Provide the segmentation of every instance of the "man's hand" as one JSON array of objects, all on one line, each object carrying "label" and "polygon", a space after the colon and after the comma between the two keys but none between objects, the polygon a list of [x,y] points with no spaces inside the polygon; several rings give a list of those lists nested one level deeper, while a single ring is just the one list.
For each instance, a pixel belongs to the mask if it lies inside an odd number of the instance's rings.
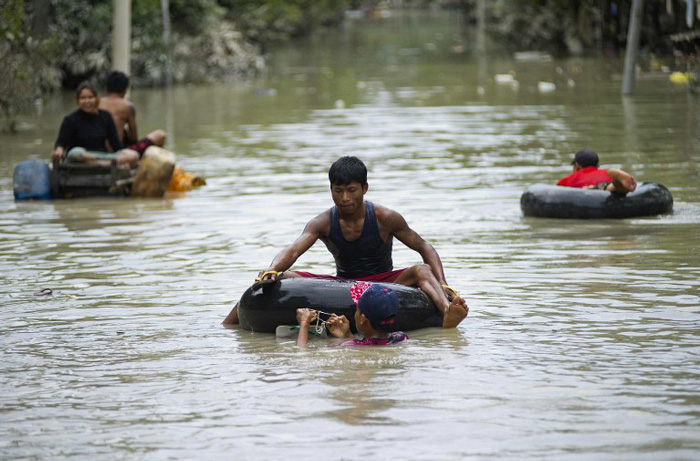
[{"label": "man's hand", "polygon": [[280,273],[276,271],[272,270],[268,270],[264,271],[260,271],[254,282],[251,286],[252,290],[254,291],[263,286],[276,282],[279,278]]},{"label": "man's hand", "polygon": [[256,281],[265,280],[273,280],[271,281],[277,280],[278,276],[279,275],[277,271],[267,270],[263,271],[260,271],[257,276]]}]

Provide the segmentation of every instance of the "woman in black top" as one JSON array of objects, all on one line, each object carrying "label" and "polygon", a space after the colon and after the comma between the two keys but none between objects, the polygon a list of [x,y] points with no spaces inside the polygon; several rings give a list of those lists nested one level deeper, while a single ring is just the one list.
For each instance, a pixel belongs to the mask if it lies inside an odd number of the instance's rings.
[{"label": "woman in black top", "polygon": [[116,160],[119,166],[135,166],[139,159],[138,153],[130,149],[123,149],[112,117],[109,112],[99,109],[99,98],[95,89],[89,83],[84,83],[79,86],[76,95],[78,109],[65,117],[61,125],[55,147],[52,153],[52,158],[64,159],[68,162],[99,164],[108,166],[112,160]]}]

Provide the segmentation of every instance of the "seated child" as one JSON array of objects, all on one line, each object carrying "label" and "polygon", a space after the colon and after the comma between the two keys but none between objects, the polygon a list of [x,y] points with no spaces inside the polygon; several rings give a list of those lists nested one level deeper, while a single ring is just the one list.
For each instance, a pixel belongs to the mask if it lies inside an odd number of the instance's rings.
[{"label": "seated child", "polygon": [[596,152],[586,149],[582,149],[577,152],[572,162],[573,170],[571,174],[561,179],[557,182],[557,186],[573,187],[577,188],[606,190],[615,193],[623,195],[636,190],[636,181],[634,177],[628,173],[618,169],[598,169],[599,158]]},{"label": "seated child", "polygon": [[[403,332],[389,332],[389,326],[394,323],[394,318],[398,311],[399,301],[395,292],[382,284],[372,284],[365,282],[356,282],[351,289],[351,294],[357,306],[355,313],[355,324],[359,333],[363,335],[364,339],[353,339],[343,342],[342,346],[365,346],[397,344],[408,339],[407,335]],[[305,346],[308,341],[308,332],[310,324],[317,318],[317,311],[309,309],[297,309],[297,319],[300,325],[300,329],[297,342],[297,346]],[[349,320],[344,316],[339,316],[332,314],[326,323],[329,333],[337,338],[352,338]]]}]

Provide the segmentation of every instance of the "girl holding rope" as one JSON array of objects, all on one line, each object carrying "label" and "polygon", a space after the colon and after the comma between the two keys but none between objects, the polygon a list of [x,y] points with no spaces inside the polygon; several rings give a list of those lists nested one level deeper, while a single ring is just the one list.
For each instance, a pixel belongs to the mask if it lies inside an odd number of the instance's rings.
[{"label": "girl holding rope", "polygon": [[[357,306],[355,313],[355,324],[359,333],[363,335],[363,339],[351,339],[340,344],[344,346],[374,346],[396,344],[409,339],[404,332],[389,332],[390,326],[394,323],[394,319],[399,307],[399,301],[395,292],[390,288],[380,284],[372,284],[365,282],[356,282],[351,289],[351,295]],[[305,346],[308,341],[309,332],[312,322],[316,321],[316,329],[324,324],[330,334],[338,338],[353,338],[349,321],[346,317],[329,314],[328,320],[320,321],[320,314],[326,314],[313,309],[303,308],[297,310],[297,320],[300,326],[297,342],[297,346]]]}]

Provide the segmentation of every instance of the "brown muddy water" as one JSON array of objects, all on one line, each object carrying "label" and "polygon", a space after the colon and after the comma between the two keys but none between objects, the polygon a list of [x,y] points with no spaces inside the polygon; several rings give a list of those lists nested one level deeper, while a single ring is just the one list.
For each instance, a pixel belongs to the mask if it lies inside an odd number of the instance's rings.
[{"label": "brown muddy water", "polygon": [[[181,165],[208,178],[206,188],[162,200],[90,199],[70,201],[14,202],[11,171],[19,160],[48,157],[62,116],[74,109],[72,93],[51,98],[18,135],[0,134],[0,344],[0,459],[272,459],[322,456],[331,459],[399,457],[403,459],[697,459],[700,454],[700,129],[700,99],[662,77],[640,80],[633,98],[620,97],[619,62],[593,58],[520,63],[507,56],[454,54],[455,34],[465,33],[454,16],[426,15],[355,21],[343,29],[276,52],[268,74],[256,80],[158,90],[133,90],[142,132],[164,126]],[[411,332],[408,344],[395,348],[339,349],[317,339],[304,351],[271,335],[220,327],[222,319],[259,270],[297,236],[305,222],[331,204],[326,174],[330,162],[349,153],[364,159],[370,169],[368,199],[395,209],[441,253],[449,284],[459,288],[471,307],[470,317],[456,330],[429,329]],[[624,168],[643,181],[662,182],[676,198],[674,214],[636,219],[584,221],[525,218],[519,208],[519,196],[530,183],[552,183],[569,172],[572,152],[584,146],[599,151],[604,165]],[[331,274],[334,267],[323,245],[315,245],[296,267]],[[395,263],[398,268],[420,262],[416,254],[396,243]],[[497,83],[495,76],[513,70],[519,86]],[[538,92],[539,81],[555,83],[555,92]],[[33,296],[44,288],[53,288],[53,296]]]}]

